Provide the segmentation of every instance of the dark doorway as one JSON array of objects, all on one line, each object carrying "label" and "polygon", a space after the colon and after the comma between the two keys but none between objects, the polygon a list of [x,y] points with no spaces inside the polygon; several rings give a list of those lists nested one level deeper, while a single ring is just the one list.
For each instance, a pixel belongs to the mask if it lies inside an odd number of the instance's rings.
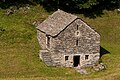
[{"label": "dark doorway", "polygon": [[74,67],[75,67],[79,66],[77,65],[80,64],[80,56],[75,56],[73,57],[74,65],[73,63]]}]

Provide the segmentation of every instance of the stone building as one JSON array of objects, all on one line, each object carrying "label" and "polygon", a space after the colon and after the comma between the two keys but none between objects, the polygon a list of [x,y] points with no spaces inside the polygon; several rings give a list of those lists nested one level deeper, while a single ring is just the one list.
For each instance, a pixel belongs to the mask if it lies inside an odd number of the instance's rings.
[{"label": "stone building", "polygon": [[40,45],[42,49],[41,51],[40,49],[40,53],[39,55],[42,60],[49,66],[56,66],[73,67],[77,67],[78,65],[82,67],[90,66],[94,65],[98,62],[100,54],[100,35],[88,25],[82,20],[78,17],[74,15],[67,13],[61,10],[59,10],[55,12],[44,21],[40,24],[37,27],[38,40]]}]

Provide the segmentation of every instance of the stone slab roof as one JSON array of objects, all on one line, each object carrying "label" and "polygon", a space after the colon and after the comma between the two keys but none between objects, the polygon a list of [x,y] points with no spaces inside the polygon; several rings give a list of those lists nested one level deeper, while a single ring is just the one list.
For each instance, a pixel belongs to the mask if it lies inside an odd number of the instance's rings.
[{"label": "stone slab roof", "polygon": [[70,14],[58,9],[59,10],[55,12],[44,21],[36,27],[38,28],[36,29],[42,30],[40,31],[44,32],[49,35],[54,36],[56,35],[61,31],[68,25],[72,22],[77,18],[77,16]]}]

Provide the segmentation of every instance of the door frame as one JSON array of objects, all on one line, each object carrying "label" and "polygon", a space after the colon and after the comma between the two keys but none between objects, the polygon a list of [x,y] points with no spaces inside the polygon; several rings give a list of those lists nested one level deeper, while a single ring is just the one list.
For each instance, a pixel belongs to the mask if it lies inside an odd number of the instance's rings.
[{"label": "door frame", "polygon": [[79,66],[80,64],[80,58],[81,60],[80,54],[77,54],[73,55],[73,67],[77,67],[75,66],[74,65],[74,58],[75,56],[79,56]]}]

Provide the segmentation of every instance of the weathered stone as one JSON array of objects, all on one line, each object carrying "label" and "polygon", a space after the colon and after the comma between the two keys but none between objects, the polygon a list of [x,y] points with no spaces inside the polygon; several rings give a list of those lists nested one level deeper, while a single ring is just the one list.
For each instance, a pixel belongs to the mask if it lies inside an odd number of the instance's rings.
[{"label": "weathered stone", "polygon": [[[80,67],[86,67],[95,65],[99,60],[100,53],[100,35],[89,26],[86,23],[76,16],[73,15],[60,10],[59,10],[54,13],[47,19],[41,23],[41,24],[37,26],[37,32],[38,36],[37,37],[40,45],[42,49],[43,50],[47,50],[51,59],[51,64],[55,66],[73,67],[78,67],[76,66],[80,65]],[[41,52],[40,54],[42,54]],[[43,56],[42,58],[44,58]]]},{"label": "weathered stone", "polygon": [[106,65],[104,63],[100,63],[99,66],[100,70],[102,70],[106,69]]},{"label": "weathered stone", "polygon": [[120,13],[120,9],[117,9],[117,13],[119,14]]},{"label": "weathered stone", "polygon": [[88,71],[87,73],[86,69],[81,68],[78,64],[78,67],[75,68],[77,72],[79,72],[81,74],[88,74]]},{"label": "weathered stone", "polygon": [[77,72],[80,72],[80,74],[88,74],[86,70],[85,69],[81,69]]},{"label": "weathered stone", "polygon": [[17,7],[13,6],[11,6],[8,10],[7,8],[5,15],[9,16],[10,15],[16,12]]},{"label": "weathered stone", "polygon": [[94,66],[93,65],[93,69],[96,71],[100,71],[106,69],[106,65],[102,63],[99,64]]}]

